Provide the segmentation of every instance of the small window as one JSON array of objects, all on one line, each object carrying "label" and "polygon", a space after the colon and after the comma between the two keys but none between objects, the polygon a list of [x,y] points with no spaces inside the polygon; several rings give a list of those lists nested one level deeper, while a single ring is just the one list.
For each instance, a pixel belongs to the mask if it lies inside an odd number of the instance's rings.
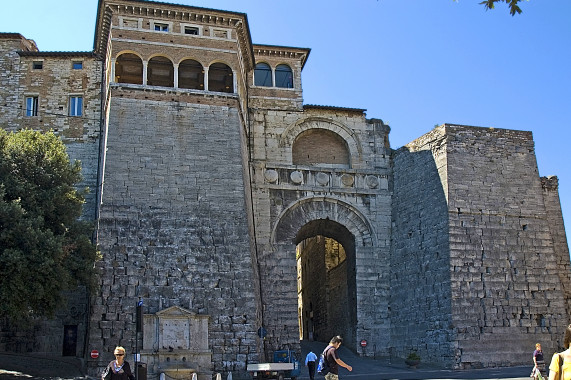
[{"label": "small window", "polygon": [[75,70],[79,70],[83,68],[83,63],[80,61],[74,61],[72,64],[72,68]]},{"label": "small window", "polygon": [[34,70],[39,70],[43,69],[43,62],[41,61],[34,61],[32,66]]},{"label": "small window", "polygon": [[224,29],[212,29],[212,35],[213,37],[222,38],[228,38],[228,31]]},{"label": "small window", "polygon": [[123,23],[122,26],[126,28],[138,28],[138,26],[139,24],[137,19],[123,19]]},{"label": "small window", "polygon": [[272,87],[272,73],[271,69],[269,65],[265,63],[259,63],[255,65],[254,76],[254,82],[255,86],[259,86]]},{"label": "small window", "polygon": [[287,88],[293,88],[293,78],[292,71],[290,67],[284,64],[281,64],[276,67],[275,77],[276,87]]},{"label": "small window", "polygon": [[199,28],[197,27],[193,27],[188,26],[184,27],[184,34],[191,35],[199,35]]},{"label": "small window", "polygon": [[168,24],[156,23],[154,25],[154,30],[157,31],[168,32]]},{"label": "small window", "polygon": [[36,96],[28,96],[30,97],[26,97],[26,106],[25,113],[27,117],[38,116],[38,97]]},{"label": "small window", "polygon": [[69,111],[69,116],[82,116],[83,101],[83,97],[81,96],[70,96]]}]

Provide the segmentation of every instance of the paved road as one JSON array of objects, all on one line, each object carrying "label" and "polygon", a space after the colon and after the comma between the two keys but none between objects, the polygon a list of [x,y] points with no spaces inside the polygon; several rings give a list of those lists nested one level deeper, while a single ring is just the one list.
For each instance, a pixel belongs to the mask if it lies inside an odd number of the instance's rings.
[{"label": "paved road", "polygon": [[[346,348],[341,347],[340,357],[354,368],[353,373],[341,368],[340,374],[341,380],[375,380],[400,379],[404,380],[419,379],[497,379],[530,380],[529,375],[532,366],[456,371],[446,370],[432,367],[422,362],[417,369],[409,369],[402,360],[390,360],[386,358],[376,360],[358,357]],[[0,353],[0,380],[97,380],[85,376],[81,370],[81,360],[74,358],[62,358],[44,357],[32,355],[20,355],[4,353]],[[302,345],[302,354],[304,358],[310,348],[318,355],[323,349],[325,344],[315,342],[308,345]],[[302,380],[309,380],[307,368],[302,365],[302,375],[297,379]],[[316,375],[316,380],[325,380],[322,376]],[[233,380],[238,380],[236,375]]]}]

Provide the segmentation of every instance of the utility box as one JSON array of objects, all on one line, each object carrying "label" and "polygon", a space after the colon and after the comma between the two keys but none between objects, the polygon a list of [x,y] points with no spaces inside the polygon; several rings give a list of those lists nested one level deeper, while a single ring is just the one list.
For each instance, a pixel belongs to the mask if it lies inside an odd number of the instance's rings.
[{"label": "utility box", "polygon": [[147,368],[146,363],[137,363],[136,374],[136,379],[139,380],[147,380]]}]

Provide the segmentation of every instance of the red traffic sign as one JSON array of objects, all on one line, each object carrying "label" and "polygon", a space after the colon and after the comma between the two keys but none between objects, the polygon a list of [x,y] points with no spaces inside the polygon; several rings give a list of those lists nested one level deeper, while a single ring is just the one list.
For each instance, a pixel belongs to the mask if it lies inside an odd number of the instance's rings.
[{"label": "red traffic sign", "polygon": [[92,350],[90,354],[91,358],[95,359],[99,357],[99,352],[96,350]]},{"label": "red traffic sign", "polygon": [[360,343],[362,347],[366,347],[367,345],[367,341],[363,339]]}]

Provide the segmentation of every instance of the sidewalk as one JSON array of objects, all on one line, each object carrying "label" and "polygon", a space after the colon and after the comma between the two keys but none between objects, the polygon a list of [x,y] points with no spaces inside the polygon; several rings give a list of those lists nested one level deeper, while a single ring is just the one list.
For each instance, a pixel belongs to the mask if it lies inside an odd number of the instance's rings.
[{"label": "sidewalk", "polygon": [[[366,380],[399,379],[405,380],[420,379],[497,379],[530,380],[531,365],[514,367],[455,371],[435,368],[423,363],[419,365],[417,369],[411,369],[401,360],[382,358],[377,360],[359,357],[345,347],[340,348],[340,358],[353,367],[353,371],[349,372],[344,369],[340,370],[340,380]],[[0,380],[93,380],[82,372],[81,360],[77,358],[53,357],[4,353],[0,353]],[[307,369],[304,365],[305,356],[310,348],[319,356],[326,344],[313,342],[309,345],[302,344],[301,376],[297,380],[309,380]],[[315,380],[324,380],[322,376],[316,374]]]},{"label": "sidewalk", "polygon": [[19,380],[42,379],[87,379],[82,372],[82,364],[80,359],[73,357],[57,357],[34,355],[17,354],[0,352],[0,379],[5,380]]}]

